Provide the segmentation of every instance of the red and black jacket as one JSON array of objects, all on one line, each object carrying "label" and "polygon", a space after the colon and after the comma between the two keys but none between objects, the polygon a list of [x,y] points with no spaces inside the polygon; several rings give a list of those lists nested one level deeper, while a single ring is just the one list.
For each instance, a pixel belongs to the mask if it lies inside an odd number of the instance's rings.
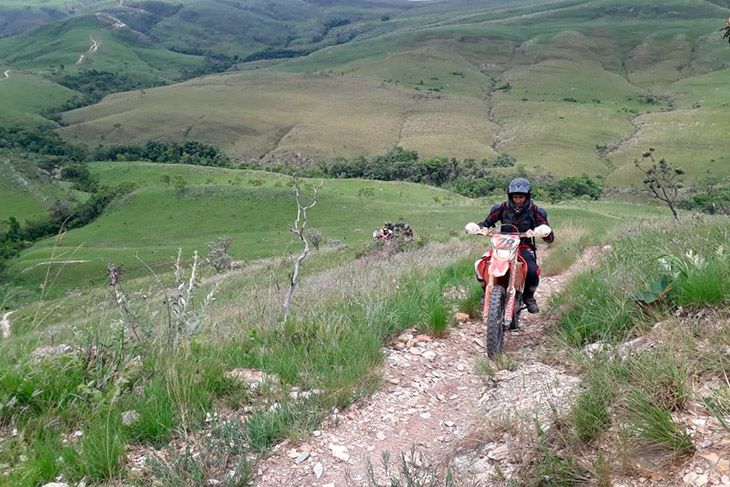
[{"label": "red and black jacket", "polygon": [[[480,227],[494,227],[498,221],[502,221],[502,232],[509,232],[514,231],[525,232],[540,225],[549,225],[546,211],[528,200],[521,211],[517,212],[507,201],[493,206],[486,218],[483,222],[479,223]],[[522,244],[526,244],[534,250],[534,239],[522,238]],[[554,241],[554,233],[552,232],[546,237],[542,239],[549,244]]]}]

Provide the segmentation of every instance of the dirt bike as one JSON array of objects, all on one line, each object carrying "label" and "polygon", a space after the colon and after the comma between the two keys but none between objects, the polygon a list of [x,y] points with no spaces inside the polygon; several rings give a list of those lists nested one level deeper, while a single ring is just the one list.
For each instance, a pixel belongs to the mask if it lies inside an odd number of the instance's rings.
[{"label": "dirt bike", "polygon": [[486,284],[483,312],[483,321],[486,326],[486,346],[488,355],[491,359],[503,352],[505,328],[517,329],[523,305],[522,299],[527,272],[527,265],[519,251],[521,238],[525,237],[529,238],[534,237],[534,231],[507,233],[498,233],[493,229],[481,228],[478,234],[491,237],[491,245],[489,250],[475,266],[478,274],[483,277]]}]

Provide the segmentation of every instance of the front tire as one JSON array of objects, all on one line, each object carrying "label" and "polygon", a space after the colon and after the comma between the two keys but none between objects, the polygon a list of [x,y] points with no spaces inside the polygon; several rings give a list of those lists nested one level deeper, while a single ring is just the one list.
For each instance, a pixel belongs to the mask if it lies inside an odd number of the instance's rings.
[{"label": "front tire", "polygon": [[503,286],[495,285],[491,292],[488,313],[484,320],[486,327],[486,345],[488,357],[493,359],[497,356],[502,354],[504,341],[504,319],[506,291]]}]

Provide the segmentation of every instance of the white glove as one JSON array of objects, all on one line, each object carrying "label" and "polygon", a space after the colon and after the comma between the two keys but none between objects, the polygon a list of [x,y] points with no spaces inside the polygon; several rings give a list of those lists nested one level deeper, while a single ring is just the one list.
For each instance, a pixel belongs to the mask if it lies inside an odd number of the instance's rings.
[{"label": "white glove", "polygon": [[547,225],[542,224],[544,225],[540,225],[534,229],[534,235],[541,238],[545,238],[549,236],[552,232],[552,229]]},{"label": "white glove", "polygon": [[480,229],[479,225],[475,223],[471,222],[465,226],[465,232],[468,234],[475,234],[479,233]]}]

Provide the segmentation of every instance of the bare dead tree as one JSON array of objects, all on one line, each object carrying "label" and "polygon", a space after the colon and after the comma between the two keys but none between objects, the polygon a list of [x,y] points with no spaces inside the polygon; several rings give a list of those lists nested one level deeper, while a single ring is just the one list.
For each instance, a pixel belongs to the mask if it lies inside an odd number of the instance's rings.
[{"label": "bare dead tree", "polygon": [[296,287],[302,261],[307,257],[310,251],[309,242],[305,231],[308,220],[307,212],[317,204],[319,192],[322,186],[322,181],[314,187],[310,205],[305,205],[302,201],[300,182],[297,178],[294,182],[294,187],[297,206],[297,216],[293,226],[290,226],[290,231],[296,235],[303,244],[304,248],[302,253],[298,255],[295,261],[293,270],[290,275],[290,284],[288,292],[283,303],[284,321],[289,318],[291,301]]},{"label": "bare dead tree", "polygon": [[642,159],[650,159],[651,163],[646,169],[642,166],[639,160],[635,160],[635,165],[644,175],[643,183],[647,188],[651,196],[665,203],[670,209],[675,220],[679,220],[676,209],[676,205],[682,185],[681,179],[684,174],[683,169],[673,167],[663,158],[657,162],[654,156],[654,149],[651,148],[647,151],[642,153]]}]

